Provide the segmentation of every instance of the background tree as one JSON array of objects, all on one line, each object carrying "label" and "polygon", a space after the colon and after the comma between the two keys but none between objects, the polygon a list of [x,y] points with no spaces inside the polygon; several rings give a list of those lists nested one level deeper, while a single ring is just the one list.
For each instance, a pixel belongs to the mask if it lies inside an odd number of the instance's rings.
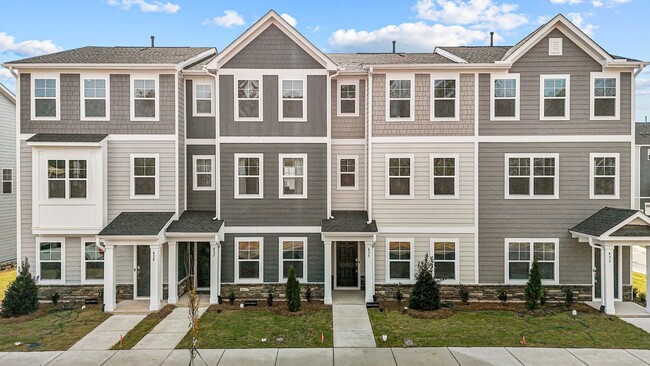
[{"label": "background tree", "polygon": [[20,267],[16,279],[11,283],[6,291],[5,297],[2,303],[2,317],[15,317],[31,313],[38,309],[38,290],[35,279],[29,271],[30,266],[26,257]]}]

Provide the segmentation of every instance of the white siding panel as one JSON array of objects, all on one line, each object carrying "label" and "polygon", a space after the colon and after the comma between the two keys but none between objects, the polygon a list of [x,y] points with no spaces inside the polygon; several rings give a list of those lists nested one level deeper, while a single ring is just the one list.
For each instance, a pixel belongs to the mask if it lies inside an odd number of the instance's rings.
[{"label": "white siding panel", "polygon": [[134,260],[134,247],[129,245],[130,246],[116,246],[116,256],[115,260],[116,268],[116,284],[133,284]]},{"label": "white siding panel", "polygon": [[81,282],[81,237],[65,237],[65,280],[66,284],[77,284]]},{"label": "white siding panel", "polygon": [[[332,145],[332,162],[331,166],[332,172],[332,210],[365,210],[365,202],[364,197],[366,193],[365,186],[365,172],[366,168],[365,157],[365,145]],[[357,168],[358,174],[358,190],[341,190],[337,189],[338,171],[338,164],[339,162],[337,157],[343,155],[358,155],[358,164]]]},{"label": "white siding panel", "polygon": [[16,174],[15,135],[15,104],[8,100],[4,95],[0,95],[0,174],[2,169],[12,169],[14,182],[11,194],[3,194],[0,190],[0,263],[11,260],[16,258],[16,242],[17,232],[16,207],[17,203],[16,184],[17,179]]}]

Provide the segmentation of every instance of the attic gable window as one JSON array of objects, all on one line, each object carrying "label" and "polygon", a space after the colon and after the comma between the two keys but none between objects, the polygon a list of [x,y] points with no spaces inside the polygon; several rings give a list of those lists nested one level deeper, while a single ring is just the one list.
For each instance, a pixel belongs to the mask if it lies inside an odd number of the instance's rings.
[{"label": "attic gable window", "polygon": [[60,86],[59,75],[34,75],[32,87],[31,115],[33,120],[59,120],[60,116]]}]

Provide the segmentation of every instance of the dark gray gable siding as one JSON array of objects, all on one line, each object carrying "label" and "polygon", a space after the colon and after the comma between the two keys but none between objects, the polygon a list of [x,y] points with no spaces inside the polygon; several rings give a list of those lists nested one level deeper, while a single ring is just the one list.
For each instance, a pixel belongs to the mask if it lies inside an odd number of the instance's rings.
[{"label": "dark gray gable siding", "polygon": [[[187,145],[187,209],[189,210],[214,211],[216,206],[216,191],[197,191],[193,190],[193,155],[215,155],[215,146],[207,145]],[[218,168],[217,163],[215,160],[215,168]]]},{"label": "dark gray gable siding", "polygon": [[307,237],[308,242],[307,253],[307,264],[308,282],[313,283],[323,282],[324,274],[324,246],[319,233],[303,234],[290,233],[280,234],[265,234],[261,233],[253,234],[247,233],[245,234],[226,234],[222,246],[221,272],[222,278],[222,283],[230,283],[234,282],[234,270],[235,250],[234,245],[236,237],[264,237],[264,242],[263,246],[264,256],[264,282],[269,283],[279,283],[279,237]]},{"label": "dark gray gable siding", "polygon": [[306,52],[275,25],[271,25],[252,41],[225,64],[222,68],[259,69],[321,69],[324,67]]},{"label": "dark gray gable siding", "polygon": [[[629,135],[631,126],[631,73],[621,73],[620,86],[620,121],[590,121],[590,72],[602,72],[602,66],[574,43],[560,31],[556,29],[515,62],[509,72],[520,73],[520,121],[490,121],[490,74],[480,74],[479,131],[481,135],[545,135],[624,134]],[[540,74],[570,74],[570,121],[540,121]],[[563,56],[548,56],[548,38],[563,38]]]},{"label": "dark gray gable siding", "polygon": [[235,122],[234,117],[234,77],[230,75],[219,76],[220,104],[220,128],[221,136],[327,136],[327,76],[307,76],[307,122],[279,122],[278,77],[277,75],[264,75],[263,80],[263,121],[255,122]]},{"label": "dark gray gable siding", "polygon": [[[327,189],[327,169],[326,144],[221,144],[221,219],[225,220],[228,226],[276,225],[281,226],[291,225],[300,226],[319,226],[326,215]],[[264,199],[234,199],[234,153],[264,153]],[[308,167],[307,183],[308,199],[279,199],[279,171],[278,154],[308,154]]]},{"label": "dark gray gable siding", "polygon": [[187,121],[187,138],[211,139],[216,137],[215,130],[215,117],[201,117],[193,116],[193,80],[187,80],[186,84],[185,93],[186,97],[185,106]]},{"label": "dark gray gable siding", "polygon": [[[650,148],[643,145],[640,149],[639,163],[640,169],[639,173],[640,177],[639,188],[641,197],[650,197],[650,157],[649,159]],[[644,211],[645,203],[650,201],[650,199],[646,198],[641,200],[639,208]]]}]

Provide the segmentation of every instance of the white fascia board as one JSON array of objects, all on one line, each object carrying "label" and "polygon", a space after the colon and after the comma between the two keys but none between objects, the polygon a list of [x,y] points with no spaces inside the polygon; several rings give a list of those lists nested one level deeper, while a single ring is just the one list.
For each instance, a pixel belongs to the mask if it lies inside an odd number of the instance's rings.
[{"label": "white fascia board", "polygon": [[176,68],[177,70],[181,70],[185,67],[194,63],[210,56],[216,53],[216,49],[212,48],[210,49],[190,58],[178,64],[177,64]]},{"label": "white fascia board", "polygon": [[49,147],[102,147],[104,146],[101,141],[99,142],[26,142],[26,146]]},{"label": "white fascia board", "polygon": [[103,229],[101,228],[78,229],[74,228],[55,228],[57,229],[49,228],[32,228],[32,234],[35,235],[88,235],[93,236]]},{"label": "white fascia board", "polygon": [[176,64],[88,64],[74,63],[64,64],[47,63],[43,64],[3,64],[2,66],[7,68],[11,67],[24,72],[29,72],[29,69],[46,69],[50,70],[61,69],[65,70],[76,69],[108,70],[145,70],[149,71],[158,70],[166,70],[170,73],[176,72]]},{"label": "white fascia board", "polygon": [[643,221],[650,226],[650,218],[640,211],[639,211],[612,228],[604,233],[599,237],[599,240],[616,240],[613,238],[622,238],[618,240],[622,240],[624,239],[628,240],[633,239],[630,237],[617,237],[611,238],[610,235],[614,233],[634,220],[639,219]]},{"label": "white fascia board", "polygon": [[321,233],[321,226],[231,226],[224,228],[224,233],[233,234],[256,234],[279,233],[284,233],[288,234],[297,233]]},{"label": "white fascia board", "polygon": [[353,241],[376,242],[376,233],[368,233],[348,232],[350,233],[342,232],[325,232],[321,234],[321,240],[325,242],[344,241]]},{"label": "white fascia board", "polygon": [[488,73],[497,70],[510,69],[512,65],[510,62],[497,62],[493,63],[477,63],[457,64],[459,63],[451,64],[390,64],[368,65],[364,65],[364,69],[368,69],[372,68],[374,73],[381,73],[382,70],[388,70],[419,71],[428,72],[434,70],[443,70],[449,72],[460,72],[457,70],[462,70],[462,72],[486,72]]}]

